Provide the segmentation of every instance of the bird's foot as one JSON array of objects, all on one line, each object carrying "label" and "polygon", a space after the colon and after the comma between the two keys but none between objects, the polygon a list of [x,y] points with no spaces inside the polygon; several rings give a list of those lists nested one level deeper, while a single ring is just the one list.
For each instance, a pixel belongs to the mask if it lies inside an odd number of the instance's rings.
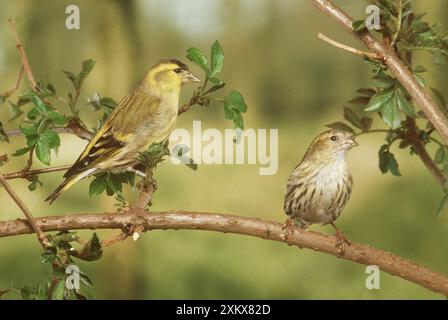
[{"label": "bird's foot", "polygon": [[[296,226],[293,218],[291,217],[289,217],[282,226],[282,231],[284,231],[284,233],[282,235],[283,240],[286,241],[287,241],[289,236],[294,234],[294,231]],[[299,232],[302,232],[302,230],[298,228]]]},{"label": "bird's foot", "polygon": [[336,229],[336,236],[337,240],[336,247],[338,252],[338,256],[340,256],[344,255],[345,251],[345,244],[346,244],[350,246],[352,245],[352,241],[348,240],[342,232],[337,228]]}]

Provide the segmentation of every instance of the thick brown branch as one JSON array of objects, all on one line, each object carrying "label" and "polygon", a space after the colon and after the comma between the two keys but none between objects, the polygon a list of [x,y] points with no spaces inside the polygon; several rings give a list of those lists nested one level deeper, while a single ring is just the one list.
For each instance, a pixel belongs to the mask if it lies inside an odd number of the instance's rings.
[{"label": "thick brown branch", "polygon": [[29,210],[20,198],[15,192],[2,175],[0,175],[0,183],[5,189],[11,197],[27,218],[27,226],[32,227],[29,229],[36,233],[38,239],[42,245],[44,249],[50,245],[45,235],[41,229],[36,222],[34,218]]},{"label": "thick brown branch", "polygon": [[[222,214],[191,212],[149,212],[139,209],[134,209],[125,214],[108,213],[96,214],[81,214],[51,217],[47,217],[36,219],[38,225],[44,231],[58,231],[80,229],[120,229],[129,234],[136,230],[175,229],[204,230],[245,235],[282,242],[302,248],[306,248],[333,255],[338,256],[335,237],[311,231],[304,232],[294,231],[285,242],[281,223],[246,217]],[[448,277],[417,264],[409,260],[363,244],[354,243],[350,246],[346,246],[345,251],[341,258],[366,265],[375,265],[384,271],[412,282],[440,294],[448,296]],[[24,219],[0,222],[0,238],[18,235],[28,234],[34,232]]]},{"label": "thick brown branch", "polygon": [[367,31],[355,32],[352,27],[353,20],[343,11],[328,0],[308,0],[320,10],[339,23],[342,27],[365,45],[371,51],[379,55],[384,62],[399,81],[408,92],[434,126],[445,142],[448,144],[448,120],[443,112],[440,110],[428,91],[420,85],[411,72],[395,53],[392,49],[385,46]]},{"label": "thick brown branch", "polygon": [[18,34],[15,23],[12,19],[8,19],[16,42],[16,47],[23,66],[29,82],[31,86],[34,91],[38,91],[39,90],[38,85],[35,79],[29,63],[29,61],[24,50],[23,45]]}]

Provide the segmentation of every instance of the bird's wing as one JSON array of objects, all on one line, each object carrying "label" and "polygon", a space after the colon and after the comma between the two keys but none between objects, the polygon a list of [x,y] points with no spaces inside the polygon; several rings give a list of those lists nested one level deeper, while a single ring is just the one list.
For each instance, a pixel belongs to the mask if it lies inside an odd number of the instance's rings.
[{"label": "bird's wing", "polygon": [[[122,123],[117,123],[117,117],[120,118],[134,117],[133,116],[129,109],[135,102],[134,95],[132,91],[129,95],[122,99],[118,105],[109,116],[101,128],[100,128],[73,165],[63,176],[66,178],[90,168],[103,161],[112,157],[120,151],[120,149],[124,147],[132,136],[132,131],[126,130],[123,127]],[[146,102],[154,100],[147,96]],[[143,104],[140,108],[144,108]]]}]

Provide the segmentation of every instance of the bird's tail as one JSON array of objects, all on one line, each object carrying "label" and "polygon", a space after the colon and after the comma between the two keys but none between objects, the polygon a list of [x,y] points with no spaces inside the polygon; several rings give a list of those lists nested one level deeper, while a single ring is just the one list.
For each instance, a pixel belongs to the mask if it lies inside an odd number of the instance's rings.
[{"label": "bird's tail", "polygon": [[45,200],[45,201],[49,201],[50,206],[57,198],[74,184],[84,178],[93,173],[93,172],[97,170],[93,168],[88,170],[87,170],[77,174],[75,174],[71,176],[66,178]]}]

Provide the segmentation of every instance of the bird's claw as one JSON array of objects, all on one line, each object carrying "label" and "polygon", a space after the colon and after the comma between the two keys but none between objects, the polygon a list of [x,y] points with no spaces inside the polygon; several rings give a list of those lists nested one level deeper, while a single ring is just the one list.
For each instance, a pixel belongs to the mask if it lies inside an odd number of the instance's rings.
[{"label": "bird's claw", "polygon": [[344,255],[345,251],[345,243],[350,246],[352,245],[352,242],[346,238],[344,234],[339,230],[337,229],[336,233],[337,243],[336,241],[336,246],[338,254],[338,256],[340,256]]},{"label": "bird's claw", "polygon": [[293,218],[288,218],[282,226],[282,231],[284,231],[282,237],[284,241],[287,241],[289,236],[294,234],[294,229],[295,225],[293,221]]}]

